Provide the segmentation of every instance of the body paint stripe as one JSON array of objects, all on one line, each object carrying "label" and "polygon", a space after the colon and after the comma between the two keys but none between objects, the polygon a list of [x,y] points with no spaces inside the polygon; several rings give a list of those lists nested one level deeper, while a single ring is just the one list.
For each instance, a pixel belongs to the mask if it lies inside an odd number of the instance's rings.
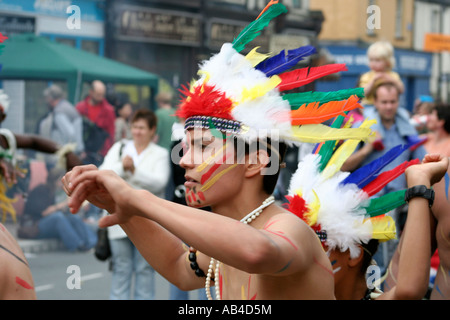
[{"label": "body paint stripe", "polygon": [[16,276],[15,280],[17,284],[18,284],[24,288],[27,289],[33,289],[33,286],[32,286],[26,282],[26,281],[21,278]]},{"label": "body paint stripe", "polygon": [[329,273],[329,274],[333,276],[333,272],[334,271],[330,270],[324,266],[323,266],[314,256],[313,261],[323,269]]},{"label": "body paint stripe", "polygon": [[268,232],[278,236],[282,238],[288,242],[296,249],[294,250],[298,250],[298,249],[295,245],[290,239],[285,236],[270,230],[265,230]]},{"label": "body paint stripe", "polygon": [[286,270],[290,265],[292,263],[293,259],[291,259],[283,268],[276,272],[277,274],[282,272]]}]

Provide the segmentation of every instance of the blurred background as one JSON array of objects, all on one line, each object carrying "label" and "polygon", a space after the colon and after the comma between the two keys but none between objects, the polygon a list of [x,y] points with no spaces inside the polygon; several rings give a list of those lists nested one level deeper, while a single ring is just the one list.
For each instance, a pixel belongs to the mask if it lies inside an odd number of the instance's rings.
[{"label": "blurred background", "polygon": [[[163,0],[122,1],[110,0],[1,0],[0,5],[0,32],[10,38],[7,46],[13,46],[14,37],[32,34],[91,55],[79,55],[62,52],[63,58],[45,62],[45,54],[33,49],[15,60],[22,66],[10,71],[6,55],[2,57],[3,70],[0,74],[0,86],[9,93],[13,105],[4,124],[19,133],[34,132],[38,119],[48,111],[41,92],[51,83],[59,84],[67,92],[68,100],[75,104],[87,94],[87,84],[96,77],[105,82],[110,91],[125,93],[135,106],[155,108],[154,97],[158,91],[173,91],[177,97],[177,90],[183,84],[187,84],[195,75],[198,62],[219,50],[222,43],[229,41],[247,24],[252,21],[266,4],[266,0]],[[321,80],[314,84],[317,90],[334,90],[356,86],[360,74],[368,70],[366,51],[370,44],[379,40],[387,40],[394,46],[397,63],[395,70],[399,73],[405,85],[405,93],[402,97],[402,106],[412,111],[414,100],[424,94],[447,102],[449,93],[450,57],[450,0],[282,0],[289,9],[289,13],[278,18],[257,40],[261,52],[278,52],[283,48],[297,47],[303,44],[313,44],[320,49],[316,58],[319,65],[334,62],[347,64],[348,71],[336,76]],[[93,56],[110,59],[146,72],[137,81],[131,74],[128,80],[119,67],[101,65]],[[67,60],[94,60],[81,67],[66,71]],[[51,63],[54,72],[29,71],[31,65],[45,67],[45,63]],[[31,48],[38,47],[37,40],[28,39]],[[95,72],[96,67],[106,69]],[[62,68],[58,75],[58,63]]]}]

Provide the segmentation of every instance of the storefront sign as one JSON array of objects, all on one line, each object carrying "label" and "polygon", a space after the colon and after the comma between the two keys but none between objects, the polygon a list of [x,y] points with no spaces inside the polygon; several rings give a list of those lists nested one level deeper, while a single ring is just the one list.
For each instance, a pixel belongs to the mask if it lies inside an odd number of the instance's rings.
[{"label": "storefront sign", "polygon": [[[207,35],[207,44],[209,48],[215,50],[220,49],[223,44],[227,42],[232,42],[237,35],[243,30],[247,23],[232,20],[220,19],[210,19],[207,23],[206,29]],[[262,32],[260,36],[256,37],[252,42],[251,48],[257,47],[257,46],[261,47],[259,51],[261,52],[269,50],[269,42],[270,38],[268,28]]]},{"label": "storefront sign", "polygon": [[428,33],[425,36],[424,47],[424,51],[433,52],[435,52],[450,51],[450,35],[446,34]]},{"label": "storefront sign", "polygon": [[18,33],[35,33],[35,28],[36,23],[34,17],[17,16],[11,15],[0,14],[0,29],[3,35],[8,35]]},{"label": "storefront sign", "polygon": [[201,45],[201,18],[196,15],[192,15],[181,12],[157,10],[131,6],[123,6],[119,8],[119,21],[117,36],[120,40],[142,41],[184,45],[197,46]]}]

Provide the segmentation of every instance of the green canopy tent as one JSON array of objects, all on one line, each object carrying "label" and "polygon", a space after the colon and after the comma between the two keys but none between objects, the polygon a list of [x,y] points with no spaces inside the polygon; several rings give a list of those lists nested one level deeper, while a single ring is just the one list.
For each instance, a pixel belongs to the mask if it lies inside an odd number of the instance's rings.
[{"label": "green canopy tent", "polygon": [[12,36],[4,42],[3,53],[0,57],[0,63],[3,67],[0,73],[0,79],[66,81],[68,89],[68,100],[75,104],[80,98],[83,83],[95,80],[101,80],[106,83],[129,84],[149,86],[154,97],[158,90],[159,77],[154,74],[81,50],[62,44],[50,41],[46,38],[37,36],[33,34],[20,34]]}]

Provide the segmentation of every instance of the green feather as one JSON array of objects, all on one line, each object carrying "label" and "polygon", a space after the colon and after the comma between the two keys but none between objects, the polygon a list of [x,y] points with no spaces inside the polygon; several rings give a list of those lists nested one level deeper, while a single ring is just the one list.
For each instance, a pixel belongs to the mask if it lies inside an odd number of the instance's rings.
[{"label": "green feather", "polygon": [[314,92],[292,93],[283,95],[283,99],[288,101],[291,106],[291,108],[296,109],[300,106],[314,102],[319,102],[319,105],[332,101],[339,101],[347,99],[354,95],[358,96],[360,98],[364,97],[364,88],[353,88],[351,89],[346,89],[337,91],[327,92]]},{"label": "green feather", "polygon": [[404,197],[406,189],[386,194],[377,198],[373,198],[365,209],[366,209],[367,213],[370,217],[373,217],[384,214],[406,203]]},{"label": "green feather", "polygon": [[[318,154],[322,156],[320,158],[319,169],[321,171],[323,171],[331,157],[334,151],[337,141],[333,140],[328,141],[324,142],[319,151]],[[345,117],[341,116],[338,116],[333,122],[330,127],[333,128],[340,128],[342,124]]]},{"label": "green feather", "polygon": [[288,12],[286,8],[283,4],[279,3],[273,5],[269,7],[267,11],[262,14],[258,19],[252,22],[245,28],[241,32],[234,40],[232,43],[234,49],[239,52],[243,50],[247,44],[260,35],[260,31],[262,31],[270,22],[273,19],[279,15]]}]

